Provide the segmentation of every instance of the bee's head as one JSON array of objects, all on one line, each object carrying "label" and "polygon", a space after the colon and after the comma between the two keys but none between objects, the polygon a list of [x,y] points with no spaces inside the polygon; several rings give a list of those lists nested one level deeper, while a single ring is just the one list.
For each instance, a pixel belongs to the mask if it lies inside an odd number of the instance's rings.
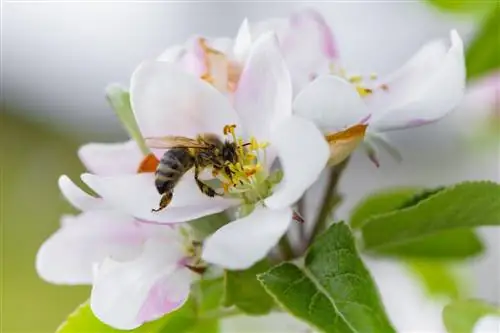
[{"label": "bee's head", "polygon": [[236,144],[235,144],[231,142],[227,142],[223,145],[222,150],[222,157],[224,161],[229,162],[232,164],[234,164],[238,161],[237,148]]}]

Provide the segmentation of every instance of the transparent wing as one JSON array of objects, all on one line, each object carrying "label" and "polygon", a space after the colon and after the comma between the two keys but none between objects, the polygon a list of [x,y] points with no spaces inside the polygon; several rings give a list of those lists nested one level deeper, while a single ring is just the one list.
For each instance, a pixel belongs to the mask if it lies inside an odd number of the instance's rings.
[{"label": "transparent wing", "polygon": [[149,148],[166,149],[181,147],[188,148],[209,148],[210,146],[206,143],[202,141],[201,142],[196,139],[189,138],[180,136],[166,136],[162,137],[155,137],[145,138],[145,143]]}]

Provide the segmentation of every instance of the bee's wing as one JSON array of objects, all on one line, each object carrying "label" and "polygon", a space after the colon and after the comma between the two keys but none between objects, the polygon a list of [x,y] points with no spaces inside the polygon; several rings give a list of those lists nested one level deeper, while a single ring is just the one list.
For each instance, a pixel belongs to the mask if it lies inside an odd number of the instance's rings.
[{"label": "bee's wing", "polygon": [[180,147],[191,148],[206,148],[210,147],[205,143],[194,139],[180,136],[165,136],[163,137],[155,137],[145,138],[146,145],[150,148],[167,149]]}]

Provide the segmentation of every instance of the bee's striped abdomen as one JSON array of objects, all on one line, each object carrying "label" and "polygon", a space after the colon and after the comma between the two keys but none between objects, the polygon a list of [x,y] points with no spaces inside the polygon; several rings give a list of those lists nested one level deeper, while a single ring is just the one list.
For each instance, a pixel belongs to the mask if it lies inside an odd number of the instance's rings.
[{"label": "bee's striped abdomen", "polygon": [[194,164],[194,159],[187,148],[174,148],[167,151],[162,157],[155,173],[155,185],[159,193],[162,194],[172,190],[180,179]]}]

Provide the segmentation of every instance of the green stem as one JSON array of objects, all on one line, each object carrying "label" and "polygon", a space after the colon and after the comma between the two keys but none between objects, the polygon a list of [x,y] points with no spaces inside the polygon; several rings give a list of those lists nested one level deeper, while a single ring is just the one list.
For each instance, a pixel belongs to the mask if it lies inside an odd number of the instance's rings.
[{"label": "green stem", "polygon": [[279,246],[282,257],[282,260],[286,261],[287,260],[291,259],[294,257],[294,253],[289,241],[287,234],[286,234],[280,239],[279,244]]},{"label": "green stem", "polygon": [[339,180],[349,161],[349,157],[339,164],[331,168],[330,177],[322,203],[320,212],[314,225],[308,244],[311,244],[319,233],[324,230],[326,226],[332,211],[335,207],[342,200],[337,190]]}]

